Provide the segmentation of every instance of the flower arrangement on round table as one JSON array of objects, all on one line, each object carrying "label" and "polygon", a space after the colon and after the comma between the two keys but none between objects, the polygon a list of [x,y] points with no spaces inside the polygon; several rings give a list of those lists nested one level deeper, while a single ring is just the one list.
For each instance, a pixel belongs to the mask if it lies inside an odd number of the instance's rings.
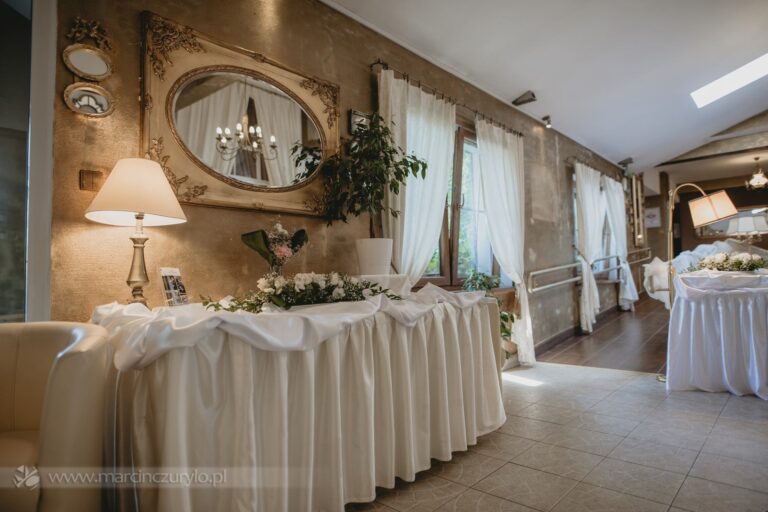
[{"label": "flower arrangement on round table", "polygon": [[257,290],[248,292],[245,296],[233,298],[224,303],[213,301],[209,298],[203,300],[204,306],[209,309],[230,311],[231,312],[240,310],[255,313],[261,312],[264,305],[270,304],[287,310],[293,306],[326,303],[360,301],[376,295],[384,294],[391,299],[401,299],[400,297],[372,282],[334,272],[328,274],[300,273],[287,277],[272,272],[257,281]]},{"label": "flower arrangement on round table", "polygon": [[754,271],[761,269],[768,268],[768,261],[757,254],[751,254],[743,252],[741,253],[720,253],[704,257],[700,260],[698,264],[690,268],[689,271],[704,270],[729,271],[741,271],[745,272]]}]

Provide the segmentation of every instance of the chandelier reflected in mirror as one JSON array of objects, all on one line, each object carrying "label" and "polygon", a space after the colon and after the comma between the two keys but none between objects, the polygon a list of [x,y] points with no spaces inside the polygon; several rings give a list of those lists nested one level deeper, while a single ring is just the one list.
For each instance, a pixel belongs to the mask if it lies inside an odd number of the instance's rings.
[{"label": "chandelier reflected in mirror", "polygon": [[760,157],[755,157],[754,160],[755,160],[756,170],[751,177],[745,184],[747,189],[750,190],[764,189],[768,184],[768,179],[759,165],[759,161]]},{"label": "chandelier reflected in mirror", "polygon": [[265,146],[261,126],[248,125],[246,115],[243,119],[246,123],[238,122],[235,127],[234,132],[228,127],[216,126],[216,149],[223,159],[228,161],[238,157],[238,155],[248,155],[257,160],[262,157],[266,160],[273,160],[277,158],[277,143],[275,135],[270,135],[269,140],[269,144]]}]

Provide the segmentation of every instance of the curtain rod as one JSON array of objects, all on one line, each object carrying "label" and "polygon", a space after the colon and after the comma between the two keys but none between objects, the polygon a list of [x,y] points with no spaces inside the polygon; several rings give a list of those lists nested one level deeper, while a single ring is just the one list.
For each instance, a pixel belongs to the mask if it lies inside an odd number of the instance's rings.
[{"label": "curtain rod", "polygon": [[524,137],[523,133],[508,126],[496,120],[474,108],[451,97],[434,87],[423,83],[419,80],[412,79],[408,73],[392,67],[385,61],[378,57],[374,62],[368,65],[372,72],[375,66],[380,66],[384,69],[390,70],[401,75],[408,83],[415,83],[416,86],[448,101],[459,107],[465,108],[486,121],[518,136]]},{"label": "curtain rod", "polygon": [[574,165],[575,163],[579,163],[588,167],[598,172],[602,175],[620,182],[627,176],[625,174],[622,170],[621,174],[621,178],[617,179],[613,176],[612,176],[605,172],[598,169],[592,165],[578,158],[573,156],[568,157],[563,160],[568,165]]}]

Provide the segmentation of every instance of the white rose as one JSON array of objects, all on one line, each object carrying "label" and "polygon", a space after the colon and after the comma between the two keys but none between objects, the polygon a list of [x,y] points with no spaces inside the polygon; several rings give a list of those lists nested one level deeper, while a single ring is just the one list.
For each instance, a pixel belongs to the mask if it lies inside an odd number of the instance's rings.
[{"label": "white rose", "polygon": [[340,282],[340,277],[338,273],[334,272],[330,274],[330,278],[329,283],[333,286],[337,286]]},{"label": "white rose", "polygon": [[367,298],[372,296],[373,294],[372,290],[367,288],[362,291],[363,296]]},{"label": "white rose", "polygon": [[750,257],[752,256],[747,253],[741,253],[736,256],[736,258],[740,261],[744,263],[746,263],[750,262],[752,258]]},{"label": "white rose", "polygon": [[359,283],[359,279],[356,277],[352,277],[349,279],[350,283],[355,284],[355,285]]},{"label": "white rose", "polygon": [[262,290],[262,291],[267,294],[273,294],[275,292],[274,288],[266,288]]},{"label": "white rose", "polygon": [[257,286],[259,290],[265,291],[270,287],[270,283],[268,279],[266,278],[260,278],[257,282]]},{"label": "white rose", "polygon": [[275,288],[279,291],[280,290],[287,284],[287,280],[283,276],[279,276],[274,279],[274,284]]},{"label": "white rose", "polygon": [[336,299],[340,299],[344,297],[345,293],[343,288],[342,287],[338,287],[334,289],[332,293],[332,298]]},{"label": "white rose", "polygon": [[724,253],[719,253],[713,257],[713,262],[716,263],[723,263],[727,260],[727,255]]},{"label": "white rose", "polygon": [[757,254],[753,254],[752,253],[751,258],[754,261],[758,261],[763,259]]}]

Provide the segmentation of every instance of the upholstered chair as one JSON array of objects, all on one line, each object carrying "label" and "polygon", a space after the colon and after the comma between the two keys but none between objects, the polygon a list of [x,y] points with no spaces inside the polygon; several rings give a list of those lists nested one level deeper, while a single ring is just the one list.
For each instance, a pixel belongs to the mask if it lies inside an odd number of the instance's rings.
[{"label": "upholstered chair", "polygon": [[62,322],[0,324],[0,510],[4,512],[49,511],[96,512],[100,510],[102,497],[99,486],[68,488],[51,485],[50,471],[74,472],[80,467],[89,471],[97,470],[103,466],[107,390],[112,364],[112,352],[105,329],[94,325]]}]

